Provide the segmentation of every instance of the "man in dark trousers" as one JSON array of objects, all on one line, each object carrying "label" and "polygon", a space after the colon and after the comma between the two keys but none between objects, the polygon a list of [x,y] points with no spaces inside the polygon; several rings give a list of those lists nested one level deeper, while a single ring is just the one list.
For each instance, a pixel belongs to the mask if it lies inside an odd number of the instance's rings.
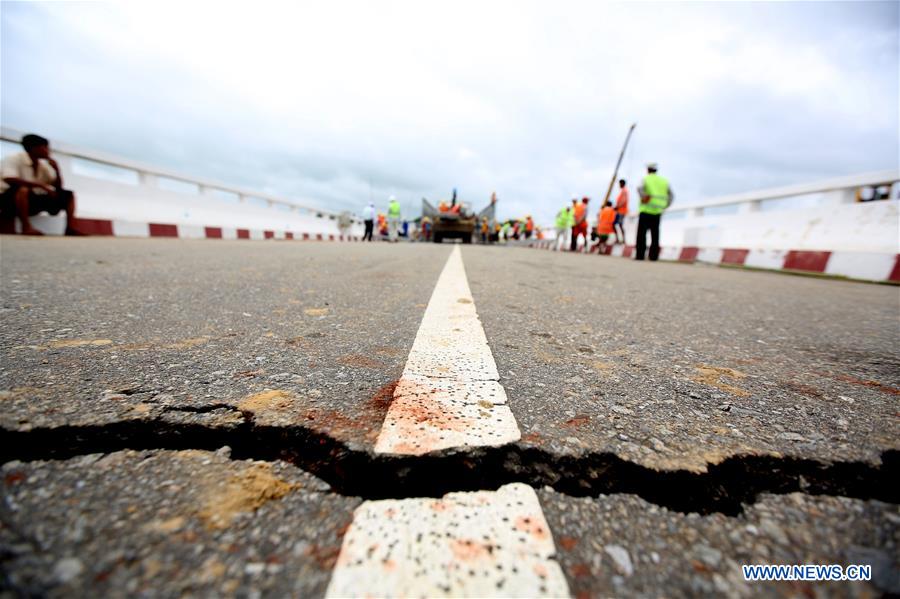
[{"label": "man in dark trousers", "polygon": [[363,218],[365,227],[363,241],[372,241],[375,217],[375,210],[373,202],[369,202],[367,206],[363,210]]},{"label": "man in dark trousers", "polygon": [[675,198],[667,179],[657,174],[658,167],[656,163],[649,163],[647,167],[648,172],[638,190],[640,198],[635,260],[644,260],[646,251],[646,235],[649,230],[651,238],[649,257],[650,261],[657,261],[659,254],[659,231],[661,216]]},{"label": "man in dark trousers", "polygon": [[[60,167],[50,154],[49,142],[46,138],[33,134],[27,134],[21,140],[24,152],[13,154],[3,159],[0,169],[0,219],[4,229],[13,228],[16,215],[21,223],[21,233],[28,235],[43,235],[31,225],[30,217],[45,211],[52,215],[57,215],[61,210],[66,212],[65,235],[83,235],[76,226],[74,193],[63,188]],[[9,230],[3,230],[4,234],[14,232]]]}]

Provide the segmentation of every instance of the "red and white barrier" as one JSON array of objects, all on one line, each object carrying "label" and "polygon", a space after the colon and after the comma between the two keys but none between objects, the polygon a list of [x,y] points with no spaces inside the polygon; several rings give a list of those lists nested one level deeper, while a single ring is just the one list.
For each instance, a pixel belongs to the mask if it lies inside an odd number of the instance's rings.
[{"label": "red and white barrier", "polygon": [[[900,253],[885,253],[869,252],[722,248],[677,247],[661,247],[660,260],[687,263],[702,263],[727,266],[744,266],[753,268],[824,274],[862,280],[900,283]],[[634,258],[634,246],[618,244],[606,247],[605,254],[615,257]],[[530,243],[530,247],[550,250],[554,249],[554,240],[540,240]],[[591,253],[597,253],[599,246],[594,246]]]},{"label": "red and white barrier", "polygon": [[141,223],[102,219],[90,219],[78,218],[79,229],[88,235],[147,238],[152,237],[191,239],[202,239],[295,240],[338,241],[360,241],[362,236],[304,232],[216,227],[200,227],[192,225],[157,223]]}]

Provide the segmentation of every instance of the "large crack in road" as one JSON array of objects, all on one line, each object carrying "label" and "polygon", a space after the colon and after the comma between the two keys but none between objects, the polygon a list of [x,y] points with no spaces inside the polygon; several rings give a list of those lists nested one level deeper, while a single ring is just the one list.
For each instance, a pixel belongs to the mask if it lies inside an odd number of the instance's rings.
[{"label": "large crack in road", "polygon": [[[559,456],[542,449],[517,445],[439,452],[417,457],[387,456],[352,448],[345,443],[318,430],[302,426],[272,426],[255,424],[251,413],[241,412],[243,423],[231,428],[208,427],[201,424],[178,424],[159,419],[125,421],[95,426],[67,426],[0,432],[0,461],[63,460],[86,454],[115,452],[120,450],[183,449],[215,450],[228,445],[235,459],[284,460],[326,481],[339,494],[370,499],[441,496],[449,492],[500,488],[504,483],[521,482],[537,488],[548,486],[561,493],[577,497],[632,493],[658,506],[684,513],[738,515],[762,493],[783,494],[797,492],[900,503],[900,492],[893,482],[900,478],[900,451],[883,451],[880,466],[861,462],[826,462],[782,456],[735,455],[698,473],[684,470],[654,470],[607,452]],[[236,408],[222,404],[203,411]]]}]

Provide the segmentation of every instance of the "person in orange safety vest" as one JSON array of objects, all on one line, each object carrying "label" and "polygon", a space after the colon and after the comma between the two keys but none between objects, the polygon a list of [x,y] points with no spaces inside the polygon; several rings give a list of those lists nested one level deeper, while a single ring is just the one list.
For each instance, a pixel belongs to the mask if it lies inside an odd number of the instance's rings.
[{"label": "person in orange safety vest", "polygon": [[576,252],[578,236],[580,235],[584,237],[584,246],[586,249],[589,243],[588,234],[588,225],[587,212],[589,197],[584,197],[580,203],[573,199],[573,214],[575,222],[572,228],[572,234],[570,250]]},{"label": "person in orange safety vest", "polygon": [[599,254],[603,255],[606,251],[608,237],[615,232],[614,225],[616,221],[616,217],[617,213],[615,208],[613,208],[611,202],[607,200],[598,214],[597,232],[599,237]]}]

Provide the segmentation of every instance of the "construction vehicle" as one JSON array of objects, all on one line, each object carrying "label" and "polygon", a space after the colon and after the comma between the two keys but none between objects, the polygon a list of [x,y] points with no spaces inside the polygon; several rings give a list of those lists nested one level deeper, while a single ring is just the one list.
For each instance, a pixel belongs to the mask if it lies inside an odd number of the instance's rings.
[{"label": "construction vehicle", "polygon": [[430,216],[432,223],[432,240],[436,243],[440,243],[445,239],[461,239],[464,244],[471,243],[475,231],[476,221],[476,215],[472,212],[471,207],[468,203],[458,202],[456,195],[456,191],[454,188],[451,203],[442,201],[437,209],[433,206],[424,197],[422,206],[423,216]]},{"label": "construction vehicle", "polygon": [[456,197],[456,190],[453,189],[453,198],[450,203],[442,202],[437,209],[426,199],[422,198],[422,215],[430,217],[432,224],[432,240],[436,243],[440,243],[445,239],[461,239],[464,244],[470,244],[476,231],[476,227],[482,216],[489,216],[492,224],[496,199],[494,194],[489,206],[477,214],[472,209],[471,204],[464,202],[459,202]]}]

